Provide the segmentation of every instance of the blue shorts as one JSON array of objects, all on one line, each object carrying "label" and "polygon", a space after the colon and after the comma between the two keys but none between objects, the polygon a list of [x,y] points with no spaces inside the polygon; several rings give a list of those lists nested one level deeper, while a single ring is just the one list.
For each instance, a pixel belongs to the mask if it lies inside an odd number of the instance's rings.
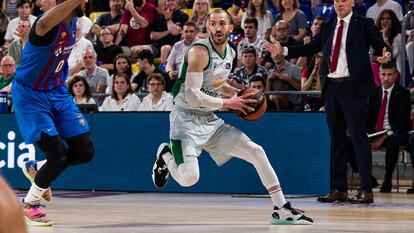
[{"label": "blue shorts", "polygon": [[12,86],[13,101],[16,120],[25,143],[29,144],[38,142],[40,140],[41,132],[43,132],[51,136],[59,135],[63,138],[68,138],[85,133],[90,131],[86,120],[75,103],[72,96],[65,85],[61,85],[50,91],[42,91],[36,90],[31,87],[25,85],[14,79]]}]

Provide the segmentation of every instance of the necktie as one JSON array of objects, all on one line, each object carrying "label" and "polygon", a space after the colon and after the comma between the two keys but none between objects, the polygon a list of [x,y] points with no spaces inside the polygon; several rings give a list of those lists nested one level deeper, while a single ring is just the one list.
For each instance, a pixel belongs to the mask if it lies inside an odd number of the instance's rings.
[{"label": "necktie", "polygon": [[338,28],[335,42],[334,49],[332,57],[332,60],[330,64],[330,71],[331,73],[336,71],[338,62],[339,55],[341,42],[343,29],[343,25],[344,21],[342,20],[340,20],[340,25]]},{"label": "necktie", "polygon": [[388,93],[385,89],[384,91],[383,98],[381,104],[376,127],[376,131],[378,132],[382,130],[383,128],[384,120],[386,111],[387,101],[387,95]]}]

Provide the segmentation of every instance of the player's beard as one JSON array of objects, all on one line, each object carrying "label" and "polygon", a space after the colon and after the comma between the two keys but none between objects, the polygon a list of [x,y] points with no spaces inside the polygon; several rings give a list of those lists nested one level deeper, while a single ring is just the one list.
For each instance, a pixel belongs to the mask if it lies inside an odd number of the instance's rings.
[{"label": "player's beard", "polygon": [[76,8],[75,9],[75,13],[76,17],[80,17],[84,16],[84,8],[80,5]]},{"label": "player's beard", "polygon": [[[222,33],[215,33],[217,34],[212,35],[213,42],[218,45],[219,45],[223,44],[227,42],[227,38],[229,35],[229,33],[225,33],[221,32]],[[218,34],[220,35],[218,39],[217,36]]]}]

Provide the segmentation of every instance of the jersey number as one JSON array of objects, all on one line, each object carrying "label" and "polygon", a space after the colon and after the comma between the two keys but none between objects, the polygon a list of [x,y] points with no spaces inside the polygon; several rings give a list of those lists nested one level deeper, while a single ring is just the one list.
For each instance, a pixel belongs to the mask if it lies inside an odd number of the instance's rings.
[{"label": "jersey number", "polygon": [[55,70],[55,73],[57,73],[61,71],[65,61],[63,60],[61,60],[58,64]]}]

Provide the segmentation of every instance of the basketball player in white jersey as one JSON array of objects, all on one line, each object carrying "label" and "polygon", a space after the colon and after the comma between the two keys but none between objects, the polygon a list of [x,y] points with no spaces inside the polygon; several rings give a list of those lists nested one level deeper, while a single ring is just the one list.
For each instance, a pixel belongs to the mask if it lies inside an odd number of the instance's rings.
[{"label": "basketball player in white jersey", "polygon": [[[212,12],[209,16],[207,22],[207,28],[210,36],[206,39],[200,40],[188,48],[177,80],[173,88],[175,105],[170,115],[170,138],[171,144],[163,143],[158,149],[152,176],[154,183],[158,188],[164,187],[168,180],[169,174],[182,186],[186,187],[194,185],[199,179],[198,157],[204,148],[220,166],[233,157],[242,159],[252,164],[256,169],[263,184],[268,190],[274,206],[274,210],[271,216],[271,222],[275,224],[313,224],[312,219],[302,214],[298,210],[291,207],[290,203],[286,201],[282,192],[279,181],[262,147],[256,144],[238,129],[225,123],[213,113],[220,108],[239,110],[246,112],[254,110],[245,104],[255,102],[247,96],[237,97],[238,90],[229,86],[226,80],[231,71],[232,61],[235,53],[227,43],[227,37],[234,27],[231,23],[231,16],[223,10],[219,9]],[[221,95],[230,96],[224,100]]]}]

